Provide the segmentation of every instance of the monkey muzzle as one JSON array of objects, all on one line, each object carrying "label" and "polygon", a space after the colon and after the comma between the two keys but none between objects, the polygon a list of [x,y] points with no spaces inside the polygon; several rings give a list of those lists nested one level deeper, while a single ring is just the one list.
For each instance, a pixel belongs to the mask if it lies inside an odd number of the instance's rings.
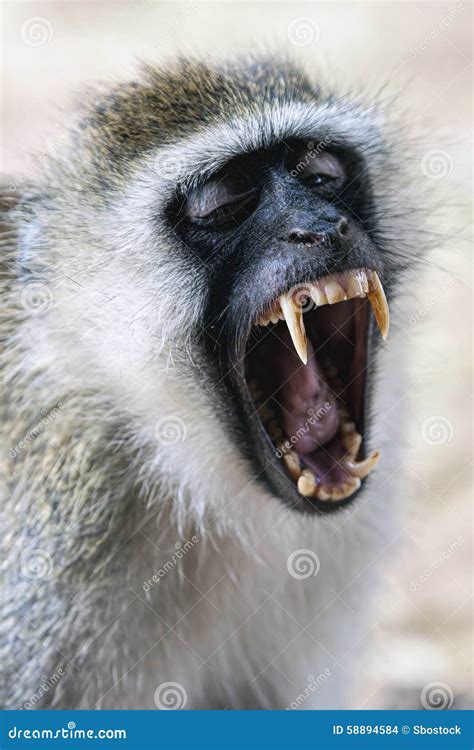
[{"label": "monkey muzzle", "polygon": [[[234,385],[239,394],[243,421],[250,425],[265,474],[278,494],[287,498],[293,494],[295,508],[306,510],[326,510],[341,506],[357,493],[365,479],[375,468],[381,455],[378,450],[366,454],[367,384],[370,367],[369,331],[385,341],[389,330],[389,311],[386,297],[377,272],[368,268],[355,268],[295,285],[275,298],[254,320],[244,346],[233,370]],[[380,332],[370,325],[373,316]]]}]

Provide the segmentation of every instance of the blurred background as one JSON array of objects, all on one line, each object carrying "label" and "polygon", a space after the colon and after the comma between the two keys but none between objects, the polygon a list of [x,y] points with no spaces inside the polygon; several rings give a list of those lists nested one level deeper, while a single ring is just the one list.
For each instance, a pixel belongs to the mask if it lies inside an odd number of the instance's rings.
[{"label": "blurred background", "polygon": [[470,421],[472,308],[469,227],[471,217],[472,81],[471,5],[466,2],[312,2],[117,2],[41,2],[3,2],[2,115],[2,169],[12,189],[20,186],[57,144],[71,101],[83,85],[102,79],[117,80],[133,71],[137,58],[159,62],[179,52],[198,51],[210,56],[264,47],[288,50],[310,70],[356,87],[362,84],[399,93],[401,105],[427,145],[415,170],[426,179],[428,190],[445,197],[448,210],[435,215],[435,230],[450,239],[439,243],[413,292],[420,304],[406,325],[412,373],[411,388],[407,394],[409,462],[399,469],[409,474],[410,506],[402,534],[384,564],[387,587],[380,603],[381,617],[366,636],[375,649],[375,659],[367,668],[363,688],[354,702],[361,708],[420,707],[420,686],[443,683],[439,690],[443,702],[455,708],[467,708],[472,685],[471,658],[471,528],[471,478],[472,462]]}]

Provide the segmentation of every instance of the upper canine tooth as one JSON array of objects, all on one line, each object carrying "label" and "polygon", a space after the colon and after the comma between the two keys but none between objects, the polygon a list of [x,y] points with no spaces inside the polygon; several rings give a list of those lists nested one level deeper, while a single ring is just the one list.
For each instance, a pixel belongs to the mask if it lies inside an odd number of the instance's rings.
[{"label": "upper canine tooth", "polygon": [[385,341],[388,335],[390,323],[390,318],[387,300],[381,283],[377,273],[375,271],[371,271],[369,277],[369,291],[367,295],[373,310],[375,318],[382,336]]},{"label": "upper canine tooth", "polygon": [[325,285],[325,289],[327,297],[329,304],[332,304],[343,301],[347,299],[346,294],[344,290],[338,282],[334,280],[329,280]]},{"label": "upper canine tooth", "polygon": [[297,353],[300,358],[305,365],[307,364],[307,341],[303,318],[303,313],[299,307],[294,303],[289,292],[278,299],[294,345]]}]

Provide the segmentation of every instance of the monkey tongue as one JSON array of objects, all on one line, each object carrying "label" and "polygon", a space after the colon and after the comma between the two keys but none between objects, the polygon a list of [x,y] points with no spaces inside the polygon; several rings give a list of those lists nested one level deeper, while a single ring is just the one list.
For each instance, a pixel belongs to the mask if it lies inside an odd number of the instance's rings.
[{"label": "monkey tongue", "polygon": [[335,397],[324,380],[317,362],[311,342],[308,339],[308,362],[306,366],[302,364],[292,344],[286,327],[282,338],[286,337],[283,355],[279,357],[278,365],[279,375],[283,384],[279,390],[277,399],[281,406],[281,424],[286,435],[291,441],[298,454],[310,454],[331,440],[338,431],[340,420]]}]

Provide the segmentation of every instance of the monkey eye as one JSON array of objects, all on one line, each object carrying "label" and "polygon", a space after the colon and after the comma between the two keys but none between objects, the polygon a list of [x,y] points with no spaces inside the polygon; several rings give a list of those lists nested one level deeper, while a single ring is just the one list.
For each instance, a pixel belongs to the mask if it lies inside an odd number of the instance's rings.
[{"label": "monkey eye", "polygon": [[229,220],[237,220],[241,212],[249,207],[256,195],[257,190],[255,186],[250,186],[245,178],[227,175],[209,181],[204,185],[195,189],[187,196],[186,209],[186,214],[191,222],[199,224],[222,224]]},{"label": "monkey eye", "polygon": [[297,178],[317,187],[327,187],[332,190],[336,191],[342,188],[346,179],[346,171],[340,159],[333,154],[326,152],[316,153],[309,151],[297,162],[295,169],[297,174]]}]

